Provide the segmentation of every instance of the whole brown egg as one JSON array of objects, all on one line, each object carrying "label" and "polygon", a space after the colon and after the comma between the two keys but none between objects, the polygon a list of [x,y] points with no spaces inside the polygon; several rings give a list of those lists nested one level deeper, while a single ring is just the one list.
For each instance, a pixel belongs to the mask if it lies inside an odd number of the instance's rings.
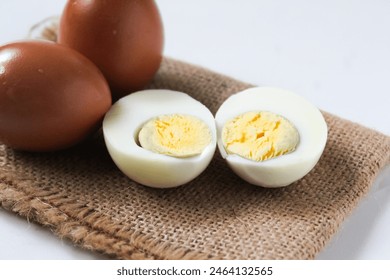
[{"label": "whole brown egg", "polygon": [[84,139],[100,127],[102,119],[111,105],[111,94],[106,80],[98,68],[87,58],[74,50],[54,43],[41,41],[22,41],[8,44],[0,47],[0,142],[18,150],[35,151],[52,151],[66,148],[76,144]]},{"label": "whole brown egg", "polygon": [[75,49],[85,55],[98,66],[108,80],[114,99],[122,97],[134,91],[144,88],[151,80],[158,69],[162,60],[163,44],[163,26],[156,3],[152,0],[117,0],[113,1],[97,0],[69,0],[66,5],[61,16],[58,34],[58,42]]}]

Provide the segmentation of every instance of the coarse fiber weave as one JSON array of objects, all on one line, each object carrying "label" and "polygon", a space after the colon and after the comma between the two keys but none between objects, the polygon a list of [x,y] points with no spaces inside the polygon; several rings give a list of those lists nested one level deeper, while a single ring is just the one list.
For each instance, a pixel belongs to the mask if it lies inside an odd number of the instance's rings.
[{"label": "coarse fiber weave", "polygon": [[[137,184],[122,174],[113,163],[106,150],[101,132],[81,145],[64,151],[51,153],[34,153],[16,152],[0,144],[0,203],[2,207],[48,227],[61,238],[66,238],[82,247],[107,254],[112,258],[125,259],[313,259],[338,229],[340,225],[370,188],[375,178],[383,167],[390,162],[390,137],[330,114],[323,112],[329,128],[329,138],[323,155],[316,167],[304,178],[288,187],[273,189],[267,189],[253,186],[245,182],[232,173],[218,152],[205,172],[188,184],[174,189],[154,189]],[[166,58],[151,87],[178,90],[189,94],[206,105],[214,113],[228,96],[250,86],[244,83],[193,65]]]}]

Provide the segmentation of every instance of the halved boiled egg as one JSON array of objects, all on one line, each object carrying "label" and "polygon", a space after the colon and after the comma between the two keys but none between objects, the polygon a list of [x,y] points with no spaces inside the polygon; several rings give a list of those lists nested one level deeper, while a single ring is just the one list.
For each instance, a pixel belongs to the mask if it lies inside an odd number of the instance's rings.
[{"label": "halved boiled egg", "polygon": [[230,96],[221,106],[215,116],[218,138],[217,142],[220,153],[234,172],[243,179],[252,184],[265,187],[279,187],[288,185],[300,179],[310,172],[317,163],[324,150],[327,139],[327,125],[320,111],[313,105],[302,97],[292,92],[282,89],[267,87],[257,87],[248,89]]},{"label": "halved boiled egg", "polygon": [[114,104],[106,115],[103,122],[103,130],[105,142],[110,155],[115,163],[121,171],[134,181],[147,186],[161,188],[177,187],[189,182],[202,173],[211,161],[216,149],[216,130],[214,117],[207,107],[185,93],[168,90],[143,90],[122,98]]}]

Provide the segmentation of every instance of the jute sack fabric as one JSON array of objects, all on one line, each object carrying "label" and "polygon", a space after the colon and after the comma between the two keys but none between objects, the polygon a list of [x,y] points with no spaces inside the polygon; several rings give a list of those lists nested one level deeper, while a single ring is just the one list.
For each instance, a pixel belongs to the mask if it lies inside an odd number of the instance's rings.
[{"label": "jute sack fabric", "polygon": [[[217,152],[207,170],[190,183],[174,189],[154,189],[137,184],[122,174],[113,163],[107,152],[101,132],[80,145],[64,151],[51,153],[35,153],[17,152],[0,144],[0,203],[2,207],[50,228],[59,238],[65,238],[84,248],[106,254],[113,258],[124,259],[313,259],[339,228],[342,223],[368,191],[379,172],[390,160],[390,137],[323,111],[329,130],[329,137],[324,153],[316,167],[301,180],[287,187],[275,189],[268,189],[252,186],[234,175]],[[225,99],[232,94],[251,86],[244,83],[197,66],[166,58],[150,88],[171,89],[186,92],[206,105],[214,113]]]}]

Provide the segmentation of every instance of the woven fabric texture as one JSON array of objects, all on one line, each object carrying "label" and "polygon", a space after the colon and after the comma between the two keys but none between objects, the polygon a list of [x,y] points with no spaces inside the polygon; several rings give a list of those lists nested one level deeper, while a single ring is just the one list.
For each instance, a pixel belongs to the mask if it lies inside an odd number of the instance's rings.
[{"label": "woven fabric texture", "polygon": [[[205,172],[188,184],[172,189],[155,189],[139,185],[129,179],[120,172],[110,158],[105,147],[101,131],[80,145],[64,151],[49,153],[34,153],[18,152],[0,144],[0,206],[50,228],[59,238],[65,238],[86,249],[101,252],[117,259],[313,259],[325,245],[362,198],[369,190],[378,173],[390,160],[390,137],[360,125],[323,112],[329,129],[329,137],[324,153],[316,167],[304,178],[288,187],[273,189],[267,189],[253,186],[245,182],[232,173],[218,152]],[[214,113],[225,99],[232,94],[251,86],[244,83],[197,66],[166,58],[154,80],[151,88],[171,89],[186,92],[204,104]]]}]

